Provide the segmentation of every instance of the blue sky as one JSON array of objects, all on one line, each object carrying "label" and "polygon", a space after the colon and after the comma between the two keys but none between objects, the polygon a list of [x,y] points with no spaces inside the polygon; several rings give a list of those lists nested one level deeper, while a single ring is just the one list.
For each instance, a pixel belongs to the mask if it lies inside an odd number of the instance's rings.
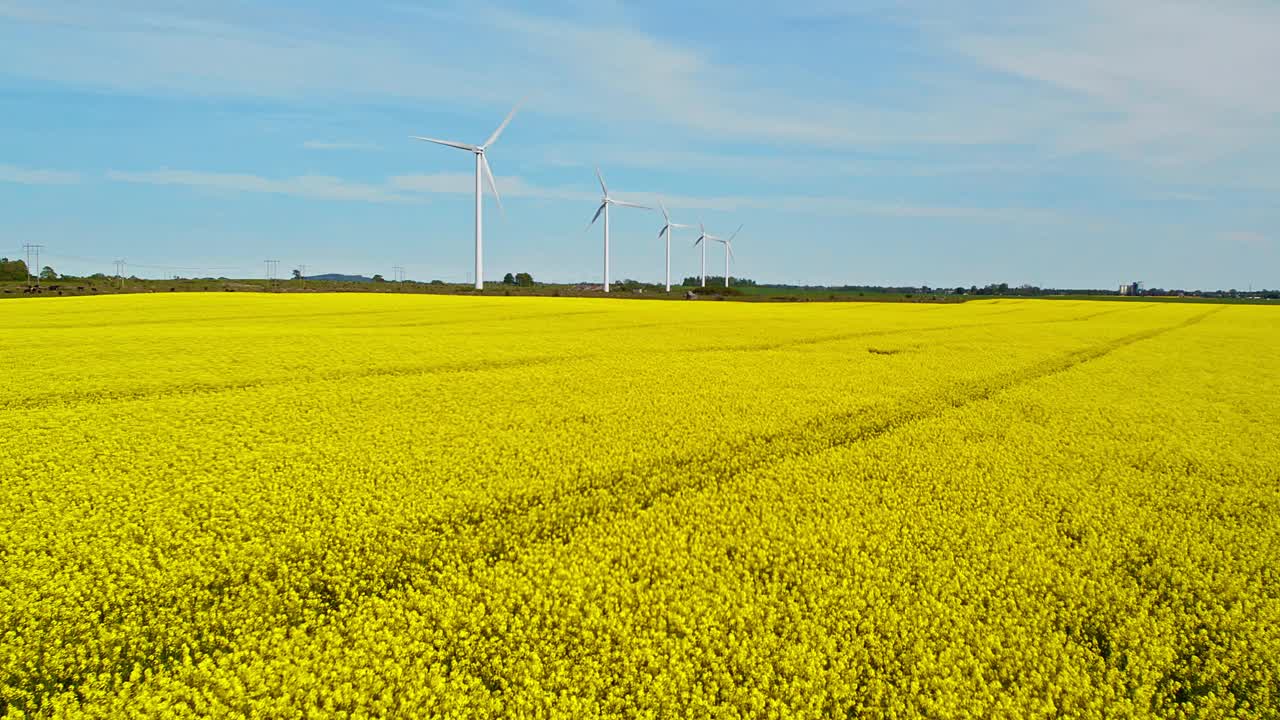
[{"label": "blue sky", "polygon": [[[598,163],[617,196],[649,204],[662,197],[676,219],[726,234],[742,223],[734,274],[780,283],[955,285],[999,283],[1108,288],[1131,278],[1166,288],[1280,287],[1280,7],[1274,0],[1159,0],[953,3],[940,0],[646,3],[596,2],[483,3],[140,0],[0,0],[0,254],[20,257],[22,243],[39,243],[60,272],[110,272],[119,256],[139,275],[263,275],[265,257],[317,271],[390,272],[398,264],[414,279],[468,280],[472,253],[472,159],[462,152],[408,140],[413,133],[479,144],[523,95],[529,101],[490,153],[506,212],[486,202],[486,277],[524,270],[551,281],[599,280],[600,227],[584,232],[599,196],[592,169]],[[655,281],[663,275],[659,215],[622,209],[613,215],[613,276]],[[673,242],[673,276],[696,274],[697,257],[688,232]]]}]

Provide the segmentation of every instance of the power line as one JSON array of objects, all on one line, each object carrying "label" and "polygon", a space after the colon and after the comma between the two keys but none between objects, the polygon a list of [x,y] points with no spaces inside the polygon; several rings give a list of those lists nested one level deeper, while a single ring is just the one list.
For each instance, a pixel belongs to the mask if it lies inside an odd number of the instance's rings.
[{"label": "power line", "polygon": [[[140,263],[130,263],[133,267],[157,270],[174,270],[194,272],[201,271],[246,271],[246,266],[212,266],[198,267]],[[106,259],[63,254],[50,254],[50,257],[65,260],[96,264],[104,264],[115,261]]]},{"label": "power line", "polygon": [[170,266],[168,265],[154,265],[138,263],[132,263],[136,267],[161,270],[180,270],[193,272],[200,271],[210,271],[217,270],[221,271],[236,270],[245,270],[244,266],[201,267]]},{"label": "power line", "polygon": [[28,272],[28,286],[32,287],[30,278],[32,274],[33,266],[31,261],[33,252],[35,259],[35,265],[37,268],[34,273],[35,280],[34,287],[39,289],[40,283],[40,277],[38,267],[40,262],[39,257],[41,249],[45,246],[38,244],[24,244],[24,249],[27,253],[26,257],[26,261]]}]

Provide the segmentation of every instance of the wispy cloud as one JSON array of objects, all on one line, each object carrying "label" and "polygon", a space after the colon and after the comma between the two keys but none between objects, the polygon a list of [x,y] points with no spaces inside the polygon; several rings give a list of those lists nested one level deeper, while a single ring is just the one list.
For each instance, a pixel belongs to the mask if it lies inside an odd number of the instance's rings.
[{"label": "wispy cloud", "polygon": [[545,110],[559,109],[575,116],[605,117],[618,121],[662,125],[718,140],[755,140],[815,147],[857,148],[902,143],[938,144],[984,142],[1003,137],[992,123],[959,123],[931,114],[858,103],[849,92],[816,97],[786,91],[776,76],[762,78],[748,69],[720,62],[705,48],[648,32],[624,21],[598,21],[596,16],[553,17],[490,7],[478,15],[485,31],[507,34],[538,61],[533,66],[553,68],[557,83],[546,88],[537,107]]},{"label": "wispy cloud", "polygon": [[30,185],[68,185],[80,183],[82,179],[81,173],[56,170],[24,168],[6,164],[0,164],[0,182],[5,182]]},{"label": "wispy cloud", "polygon": [[[397,24],[352,22],[332,17],[327,27],[320,12],[299,14],[283,6],[244,7],[218,4],[195,10],[153,0],[125,0],[108,8],[63,0],[4,0],[0,8],[23,32],[12,33],[13,43],[0,44],[0,62],[8,73],[41,81],[136,92],[267,97],[285,100],[334,96],[499,104],[534,90],[531,110],[561,117],[606,119],[635,126],[656,124],[704,138],[753,140],[809,146],[854,148],[897,143],[933,144],[991,142],[1008,137],[1004,127],[980,101],[970,105],[981,117],[944,117],[936,111],[895,109],[856,102],[850,92],[817,97],[786,90],[786,84],[719,60],[709,49],[646,31],[627,21],[623,12],[562,17],[492,7],[406,10],[408,20]],[[484,52],[459,38],[474,36],[468,31],[485,32]]]},{"label": "wispy cloud", "polygon": [[549,145],[528,149],[526,153],[551,166],[560,167],[590,168],[597,165],[664,170],[681,170],[695,167],[698,172],[745,173],[794,176],[818,174],[833,175],[865,175],[876,171],[872,163],[810,154],[802,156],[749,154],[672,148],[638,147],[630,145],[585,144]]},{"label": "wispy cloud", "polygon": [[301,144],[304,149],[327,151],[371,151],[380,150],[382,146],[369,142],[339,142],[315,140],[308,140]]},{"label": "wispy cloud", "polygon": [[1218,239],[1222,242],[1234,245],[1240,245],[1255,249],[1269,249],[1275,246],[1275,242],[1268,236],[1258,232],[1252,231],[1229,231],[1218,234]]},{"label": "wispy cloud", "polygon": [[[810,15],[839,33],[839,18],[913,28],[903,42],[929,65],[904,77],[900,103],[873,102],[859,87],[794,87],[781,72],[742,67],[711,46],[643,29],[620,5],[605,12],[555,14],[484,6],[404,7],[389,21],[375,13],[335,16],[278,5],[176,5],[158,0],[123,0],[108,7],[65,0],[2,0],[0,11],[14,26],[0,41],[0,64],[14,77],[136,92],[238,95],[284,99],[337,96],[498,105],[534,89],[532,109],[543,114],[669,128],[697,141],[740,140],[816,148],[862,149],[885,146],[1008,145],[1052,162],[1053,154],[1109,153],[1168,168],[1280,143],[1280,96],[1274,92],[1275,68],[1280,66],[1280,6],[1258,0],[1086,0],[1076,3],[1010,5],[983,0],[961,6],[936,0],[789,3],[786,9],[755,6],[751,11],[786,24]],[[355,143],[314,140],[311,149],[366,149]],[[484,50],[467,41],[471,29],[485,32]],[[857,162],[836,169],[857,173]]]},{"label": "wispy cloud", "polygon": [[[354,182],[327,176],[302,176],[287,178],[267,178],[246,173],[217,173],[167,169],[132,172],[113,170],[105,174],[109,181],[203,188],[216,191],[269,193],[316,199],[364,202],[419,202],[425,194],[470,195],[475,191],[475,177],[467,173],[414,174],[391,177],[381,184]],[[930,218],[993,222],[1037,223],[1058,222],[1063,218],[1057,211],[1032,208],[973,208],[957,205],[922,205],[909,202],[889,202],[885,204],[859,203],[841,196],[681,195],[611,188],[617,196],[656,208],[660,200],[671,209],[721,211],[768,210],[834,217]],[[497,177],[498,189],[506,199],[522,199],[579,202],[589,209],[599,198],[599,193],[587,188],[543,186],[515,176]]]},{"label": "wispy cloud", "polygon": [[307,175],[275,179],[252,174],[208,172],[166,169],[151,171],[108,171],[105,177],[116,182],[182,186],[222,191],[276,194],[317,199],[382,203],[412,202],[414,198],[396,192],[388,187],[348,181],[333,176]]},{"label": "wispy cloud", "polygon": [[931,177],[1028,173],[1035,168],[1025,161],[910,161],[866,154],[854,159],[849,153],[795,153],[777,154],[717,152],[678,148],[660,148],[585,143],[572,145],[548,145],[525,150],[527,154],[550,166],[559,167],[590,168],[594,166],[684,171],[691,168],[700,174],[717,173],[728,175],[748,174],[771,178],[811,178],[817,176],[859,176]]},{"label": "wispy cloud", "polygon": [[[222,191],[275,194],[318,199],[378,203],[420,202],[429,194],[471,195],[474,191],[474,176],[467,173],[443,173],[393,176],[380,184],[354,182],[335,177],[310,175],[276,179],[245,173],[223,173],[167,169],[148,171],[108,171],[105,176],[110,181],[188,187]],[[671,209],[725,212],[763,210],[835,217],[858,216],[928,219],[950,219],[959,221],[1037,223],[1060,221],[1062,217],[1058,212],[1036,208],[1000,207],[976,207],[898,203],[860,203],[841,196],[800,196],[748,195],[700,196],[680,194],[661,194],[649,191],[610,188],[616,196],[654,207],[661,201]],[[594,189],[537,185],[517,176],[500,176],[495,179],[503,197],[578,203],[588,210],[600,197]]]},{"label": "wispy cloud", "polygon": [[1063,216],[1058,212],[1044,209],[1012,207],[971,207],[955,205],[932,205],[908,203],[868,203],[855,201],[845,196],[764,196],[748,195],[704,197],[686,196],[660,197],[653,193],[640,192],[628,194],[628,198],[642,203],[655,204],[660,199],[671,208],[733,212],[752,210],[763,210],[833,217],[851,217],[866,216],[908,219],[948,219],[957,221],[1031,223],[1061,222]]},{"label": "wispy cloud", "polygon": [[[765,210],[826,216],[866,216],[947,219],[983,222],[1051,222],[1063,220],[1060,213],[1039,208],[946,206],[905,203],[860,203],[843,196],[742,195],[698,196],[683,194],[667,194],[610,186],[611,195],[656,208],[660,201],[672,209],[730,212],[750,210]],[[496,177],[496,182],[503,197],[554,200],[581,203],[588,209],[599,200],[599,193],[594,189],[539,186],[516,176]],[[424,175],[403,175],[390,178],[387,184],[397,192],[468,194],[474,193],[474,176],[464,173],[437,173]]]},{"label": "wispy cloud", "polygon": [[[400,175],[389,178],[387,182],[388,186],[398,191],[421,193],[474,194],[474,175],[469,173],[435,173]],[[585,190],[538,185],[530,183],[518,176],[496,176],[495,181],[503,197],[579,201],[588,202],[598,199],[598,195]]]},{"label": "wispy cloud", "polygon": [[965,17],[944,13],[945,21],[932,20],[931,26],[947,45],[988,70],[1031,83],[1034,90],[1076,99],[1088,113],[1077,129],[1063,128],[1063,145],[1066,150],[1140,152],[1153,162],[1178,163],[1247,148],[1263,139],[1274,143],[1280,136],[1280,96],[1274,92],[1276,68],[1280,66],[1280,5],[1246,0],[1129,0],[1123,3],[1089,0],[1078,3],[1048,5],[1025,4],[993,21],[977,12]]},{"label": "wispy cloud", "polygon": [[200,7],[150,0],[123,0],[108,7],[68,0],[2,0],[0,16],[15,23],[8,35],[11,42],[0,43],[0,61],[8,74],[47,82],[133,92],[196,95],[267,97],[281,99],[343,96],[421,98],[445,96],[444,85],[456,83],[449,91],[456,101],[493,96],[465,67],[434,65],[418,50],[387,36],[385,28],[325,22],[323,12],[293,12],[281,6],[207,5]]}]

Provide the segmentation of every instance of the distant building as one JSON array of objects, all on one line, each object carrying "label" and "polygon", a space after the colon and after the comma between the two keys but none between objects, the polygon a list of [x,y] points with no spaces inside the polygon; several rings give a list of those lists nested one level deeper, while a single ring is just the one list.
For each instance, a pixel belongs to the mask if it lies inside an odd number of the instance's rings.
[{"label": "distant building", "polygon": [[1119,287],[1119,294],[1123,296],[1136,296],[1142,294],[1143,284],[1142,282],[1131,282],[1133,283],[1121,284]]}]

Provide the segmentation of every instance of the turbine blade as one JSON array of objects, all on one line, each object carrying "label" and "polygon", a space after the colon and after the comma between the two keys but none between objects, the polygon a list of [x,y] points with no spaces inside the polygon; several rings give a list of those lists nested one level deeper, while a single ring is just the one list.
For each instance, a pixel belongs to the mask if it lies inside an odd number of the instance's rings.
[{"label": "turbine blade", "polygon": [[611,203],[617,205],[627,207],[637,208],[642,209],[652,210],[651,207],[641,205],[634,203],[624,201],[614,200],[611,199]]},{"label": "turbine blade", "polygon": [[602,189],[603,196],[606,198],[608,197],[608,192],[607,187],[603,178],[600,170],[598,166],[596,168],[596,172],[598,180]]},{"label": "turbine blade", "polygon": [[486,156],[481,154],[482,165],[485,177],[497,203],[501,212],[505,217],[505,210],[503,207],[493,174]]},{"label": "turbine blade", "polygon": [[670,224],[667,224],[659,231],[658,236],[660,238],[664,235],[671,226]]},{"label": "turbine blade", "polygon": [[741,230],[743,226],[743,225],[740,224],[739,228],[735,230],[733,234],[730,236],[728,241],[731,242]]},{"label": "turbine blade", "polygon": [[658,202],[659,206],[664,217],[664,221],[670,224],[670,220],[669,215],[664,203],[659,198]]},{"label": "turbine blade", "polygon": [[590,228],[596,221],[600,216],[606,207],[606,203],[601,203],[595,214],[592,219],[589,223],[586,229],[590,229]]},{"label": "turbine blade", "polygon": [[478,151],[478,147],[468,144],[419,136],[409,136],[413,139],[424,141],[456,148],[473,152]]},{"label": "turbine blade", "polygon": [[516,114],[523,103],[527,100],[527,95],[526,98],[522,98],[512,109],[501,124],[486,141],[484,146],[487,147],[495,143]]},{"label": "turbine blade", "polygon": [[695,226],[687,224],[674,223],[670,223],[670,227],[674,229],[693,229]]}]

